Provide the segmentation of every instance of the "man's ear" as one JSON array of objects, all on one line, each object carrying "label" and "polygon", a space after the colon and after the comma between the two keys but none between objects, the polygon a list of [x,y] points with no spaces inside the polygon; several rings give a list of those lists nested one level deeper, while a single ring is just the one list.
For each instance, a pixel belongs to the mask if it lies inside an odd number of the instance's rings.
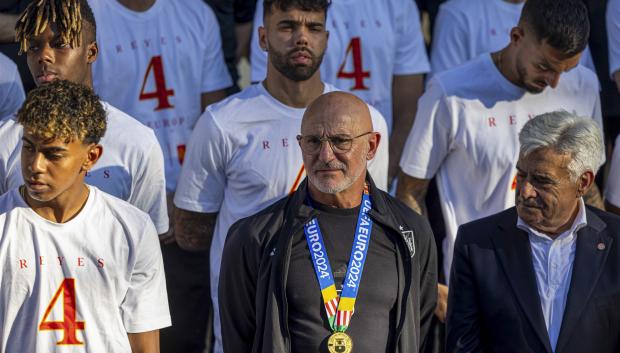
[{"label": "man's ear", "polygon": [[87,60],[88,64],[91,64],[95,62],[98,56],[98,45],[96,41],[94,41],[87,45]]},{"label": "man's ear", "polygon": [[259,44],[260,48],[264,51],[267,51],[268,46],[267,41],[266,35],[266,31],[264,26],[259,26],[258,29],[258,34]]},{"label": "man's ear", "polygon": [[379,146],[381,138],[381,134],[377,132],[373,132],[372,134],[369,134],[368,141],[369,147],[368,152],[366,158],[368,160],[372,160],[375,156]]},{"label": "man's ear", "polygon": [[96,163],[101,157],[103,153],[103,149],[102,145],[98,144],[93,144],[88,147],[87,156],[87,157],[82,166],[81,170],[84,172],[88,172]]},{"label": "man's ear", "polygon": [[584,195],[592,185],[594,182],[595,176],[593,172],[589,170],[580,175],[577,181],[577,197],[580,197]]},{"label": "man's ear", "polygon": [[516,26],[511,29],[510,34],[510,42],[514,44],[519,45],[523,38],[525,34],[523,28],[519,26]]}]

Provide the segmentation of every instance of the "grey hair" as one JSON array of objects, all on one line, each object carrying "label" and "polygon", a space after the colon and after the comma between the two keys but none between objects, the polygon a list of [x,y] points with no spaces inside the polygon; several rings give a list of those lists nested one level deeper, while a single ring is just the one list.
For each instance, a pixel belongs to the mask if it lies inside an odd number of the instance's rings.
[{"label": "grey hair", "polygon": [[593,119],[585,118],[562,110],[538,115],[526,123],[519,134],[521,156],[526,156],[538,148],[548,148],[560,154],[569,154],[572,158],[567,167],[573,180],[577,179],[580,175],[589,170],[595,173],[604,162],[604,148],[601,130]]}]

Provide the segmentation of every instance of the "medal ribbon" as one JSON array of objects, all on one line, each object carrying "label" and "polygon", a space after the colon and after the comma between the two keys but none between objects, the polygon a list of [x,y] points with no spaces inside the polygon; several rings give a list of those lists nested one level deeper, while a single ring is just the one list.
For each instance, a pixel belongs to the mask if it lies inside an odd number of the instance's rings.
[{"label": "medal ribbon", "polygon": [[367,214],[371,207],[371,202],[367,190],[364,191],[360,208],[351,254],[340,297],[338,297],[330,264],[319,225],[315,217],[304,226],[304,231],[317,278],[320,286],[325,308],[332,331],[345,332],[348,327],[354,312],[354,306],[361,282],[362,274],[369,246],[372,226],[372,221]]}]

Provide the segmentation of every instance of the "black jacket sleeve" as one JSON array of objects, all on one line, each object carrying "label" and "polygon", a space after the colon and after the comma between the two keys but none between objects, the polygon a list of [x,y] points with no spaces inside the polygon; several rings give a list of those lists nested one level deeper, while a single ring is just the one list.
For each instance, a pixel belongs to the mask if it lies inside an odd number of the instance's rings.
[{"label": "black jacket sleeve", "polygon": [[479,310],[476,292],[476,285],[470,259],[469,249],[467,243],[467,227],[460,227],[457,233],[451,272],[448,299],[448,308],[446,328],[447,332],[446,349],[446,353],[461,352],[478,352],[482,351],[480,339],[480,324],[478,316]]},{"label": "black jacket sleeve", "polygon": [[433,234],[427,219],[422,219],[422,230],[425,234],[420,251],[420,342],[422,348],[428,336],[437,302],[437,275],[438,271],[437,262],[437,257]]},{"label": "black jacket sleeve", "polygon": [[260,249],[254,237],[248,229],[252,229],[241,221],[234,224],[229,230],[222,256],[218,293],[221,325],[221,330],[224,352],[229,353],[249,353],[252,349],[256,327],[256,309],[255,304],[257,275],[259,264],[259,253]]}]

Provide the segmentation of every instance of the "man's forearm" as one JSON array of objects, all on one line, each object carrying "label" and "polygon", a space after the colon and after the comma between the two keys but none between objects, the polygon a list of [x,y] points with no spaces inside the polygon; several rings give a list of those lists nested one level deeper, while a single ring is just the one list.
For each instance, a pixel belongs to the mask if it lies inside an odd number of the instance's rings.
[{"label": "man's forearm", "polygon": [[398,175],[399,180],[397,185],[396,196],[397,198],[409,207],[421,215],[427,216],[427,211],[425,203],[425,197],[427,192],[429,181],[420,179],[413,178],[405,174],[401,171]]},{"label": "man's forearm", "polygon": [[159,334],[159,330],[155,330],[151,331],[138,333],[128,333],[128,337],[132,353],[160,353]]},{"label": "man's forearm", "polygon": [[202,213],[189,211],[181,209],[175,207],[175,235],[176,241],[181,248],[188,251],[205,251],[209,249],[212,241],[217,217],[217,213]]},{"label": "man's forearm", "polygon": [[18,15],[6,14],[0,13],[0,43],[11,43],[15,41],[15,26],[18,19]]},{"label": "man's forearm", "polygon": [[417,110],[417,103],[419,98],[423,92],[423,74],[413,75],[394,76],[392,85],[393,109],[393,122],[389,145],[389,160],[388,181],[391,182],[398,172],[398,166],[406,140],[412,127]]}]

